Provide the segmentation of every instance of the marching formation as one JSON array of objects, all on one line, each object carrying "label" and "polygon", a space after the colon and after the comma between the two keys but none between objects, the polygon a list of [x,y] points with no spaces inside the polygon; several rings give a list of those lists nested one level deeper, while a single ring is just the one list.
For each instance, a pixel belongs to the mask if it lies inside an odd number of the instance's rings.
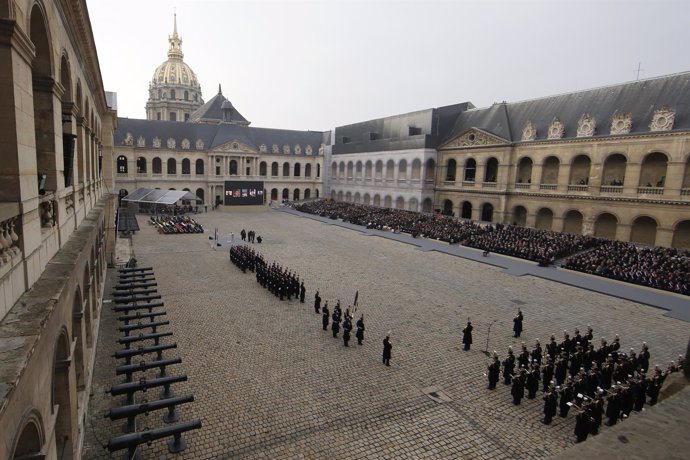
[{"label": "marching formation", "polygon": [[256,273],[256,280],[263,287],[267,289],[282,300],[286,299],[291,300],[293,296],[300,299],[301,303],[304,303],[306,291],[304,282],[300,282],[299,276],[288,269],[274,262],[269,265],[261,254],[248,246],[242,245],[235,245],[230,247],[230,261],[245,273],[248,270]]},{"label": "marching formation", "polygon": [[[599,346],[595,348],[592,326],[588,326],[584,335],[576,328],[572,336],[565,330],[559,343],[553,334],[543,349],[538,338],[530,351],[523,342],[517,355],[510,346],[506,358],[501,362],[495,350],[487,371],[488,390],[495,390],[501,374],[505,385],[510,386],[513,405],[519,405],[527,392],[527,399],[536,399],[541,381],[544,419],[542,423],[549,425],[556,414],[563,418],[567,417],[571,407],[576,414],[575,434],[578,442],[585,440],[589,434],[598,434],[603,418],[607,418],[606,425],[611,426],[628,417],[632,411],[641,412],[645,404],[655,405],[666,375],[681,369],[684,365],[682,355],[677,363],[672,361],[664,371],[658,365],[650,372],[650,353],[644,341],[638,353],[631,348],[627,354],[621,350],[620,338],[617,334],[610,343],[602,337]],[[522,316],[520,312],[519,327],[515,332],[518,338],[522,327]]]},{"label": "marching formation", "polygon": [[156,226],[159,233],[166,234],[197,233],[203,233],[204,231],[203,226],[194,219],[186,216],[168,216],[165,215],[161,216],[150,216],[150,224]]}]

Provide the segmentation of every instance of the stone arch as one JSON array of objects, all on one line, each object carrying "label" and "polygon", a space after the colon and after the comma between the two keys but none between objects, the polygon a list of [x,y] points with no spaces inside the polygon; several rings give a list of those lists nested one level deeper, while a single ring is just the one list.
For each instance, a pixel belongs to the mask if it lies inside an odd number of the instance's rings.
[{"label": "stone arch", "polygon": [[578,185],[588,185],[589,181],[591,166],[591,160],[589,156],[585,154],[579,154],[572,159],[570,170],[569,184]]},{"label": "stone arch", "polygon": [[272,188],[271,191],[271,200],[273,201],[277,201],[278,199],[278,189],[276,188]]},{"label": "stone arch", "polygon": [[446,162],[446,174],[445,181],[452,182],[456,181],[457,164],[456,160],[452,158]]},{"label": "stone arch", "polygon": [[17,433],[12,449],[12,454],[11,458],[17,460],[35,458],[39,458],[45,439],[45,431],[40,413],[35,409],[30,409],[23,417],[19,425],[21,428]]},{"label": "stone arch", "polygon": [[536,215],[535,228],[543,230],[548,230],[548,231],[552,230],[553,224],[553,211],[548,208],[542,208],[538,210]]},{"label": "stone arch", "polygon": [[388,208],[392,208],[392,197],[389,195],[384,196],[383,207]]},{"label": "stone arch", "polygon": [[463,180],[467,182],[475,182],[476,176],[476,160],[472,158],[469,158],[465,160],[463,175]]},{"label": "stone arch", "polygon": [[288,188],[284,188],[282,191],[282,199],[287,200],[289,200],[289,190]]},{"label": "stone arch", "polygon": [[443,206],[442,211],[444,215],[453,215],[453,205],[454,207],[453,201],[449,199],[445,199],[443,202]]},{"label": "stone arch", "polygon": [[690,250],[690,220],[684,220],[677,223],[674,228],[673,238],[672,242],[672,246],[676,248],[686,250]]},{"label": "stone arch", "polygon": [[320,193],[318,188],[315,188],[315,197],[318,198],[319,198]]},{"label": "stone arch", "polygon": [[623,154],[617,153],[613,153],[606,158],[603,165],[602,180],[602,185],[606,185],[610,186],[617,185],[623,185],[625,177],[627,163],[627,159]]},{"label": "stone arch", "polygon": [[230,160],[229,164],[228,173],[229,175],[234,176],[238,175],[238,163],[237,161],[233,159],[234,160]]},{"label": "stone arch", "polygon": [[119,155],[116,160],[117,172],[119,174],[127,174],[128,172],[127,158],[123,155]]},{"label": "stone arch", "polygon": [[338,166],[338,176],[340,179],[344,179],[345,177],[345,162],[343,161],[341,161]]},{"label": "stone arch", "polygon": [[371,179],[372,175],[372,173],[373,165],[371,160],[367,160],[365,164],[364,171],[364,175],[365,179]]},{"label": "stone arch", "polygon": [[407,209],[410,211],[417,212],[419,211],[419,203],[418,199],[413,197],[408,200],[408,205]]},{"label": "stone arch", "polygon": [[480,220],[483,221],[488,222],[492,222],[493,220],[493,216],[494,208],[492,204],[490,203],[484,203],[481,208],[481,215]]},{"label": "stone arch", "polygon": [[516,173],[516,183],[531,183],[531,179],[533,166],[533,160],[529,157],[524,157],[519,160]]},{"label": "stone arch", "polygon": [[152,173],[155,174],[162,174],[162,162],[161,158],[157,157],[154,157],[152,161]]},{"label": "stone arch", "polygon": [[393,179],[395,174],[395,165],[394,161],[391,159],[386,162],[386,179]]},{"label": "stone arch", "polygon": [[395,203],[395,208],[397,209],[404,210],[405,208],[405,201],[403,197],[402,196],[398,196]]},{"label": "stone arch", "polygon": [[348,179],[352,179],[354,170],[354,166],[352,161],[348,161],[346,165],[346,176]]},{"label": "stone arch", "polygon": [[271,166],[271,176],[276,177],[279,175],[279,166],[278,162],[273,162]]},{"label": "stone arch", "polygon": [[345,194],[345,201],[349,203],[352,202],[352,195],[351,191],[347,191]]},{"label": "stone arch", "polygon": [[320,163],[317,163],[316,168],[316,177],[319,178],[320,176],[320,172],[321,168]]},{"label": "stone arch", "polygon": [[379,207],[381,206],[381,198],[379,194],[375,194],[373,200],[373,205]]},{"label": "stone arch", "polygon": [[463,201],[463,202],[461,206],[461,218],[468,219],[472,219],[472,209],[473,207],[471,202],[469,201]]},{"label": "stone arch", "polygon": [[362,201],[364,205],[370,205],[371,203],[371,197],[369,193],[364,193]]},{"label": "stone arch", "polygon": [[343,193],[342,191],[338,191],[337,196],[337,200],[341,202],[343,201]]},{"label": "stone arch", "polygon": [[145,157],[141,156],[137,158],[136,163],[136,172],[142,174],[147,172],[147,161]]},{"label": "stone arch", "polygon": [[354,196],[354,200],[353,202],[357,204],[361,203],[361,194],[359,192],[355,192]]},{"label": "stone arch", "polygon": [[667,155],[661,152],[651,152],[645,156],[641,165],[639,186],[644,187],[664,187],[668,162],[668,158]]},{"label": "stone arch", "polygon": [[582,235],[583,221],[583,217],[582,213],[576,210],[570,210],[564,215],[563,220],[563,232],[566,233],[578,235]]},{"label": "stone arch", "polygon": [[617,217],[610,213],[605,212],[598,215],[594,223],[594,236],[614,240],[616,236],[618,221]]},{"label": "stone arch", "polygon": [[167,168],[166,173],[169,175],[176,175],[177,173],[177,162],[175,158],[169,158],[167,161]]},{"label": "stone arch", "polygon": [[412,161],[411,168],[411,179],[414,180],[420,180],[421,176],[421,160],[417,158],[416,158]]},{"label": "stone arch", "polygon": [[383,171],[383,164],[382,160],[377,160],[375,164],[375,179],[382,179]]},{"label": "stone arch", "polygon": [[296,177],[300,177],[301,175],[301,164],[298,162],[294,164],[293,169],[293,176]]},{"label": "stone arch", "polygon": [[497,182],[499,162],[495,157],[490,157],[486,163],[485,169],[484,182],[489,182],[493,183]]},{"label": "stone arch", "polygon": [[654,246],[656,239],[656,233],[658,225],[657,221],[653,218],[649,216],[640,216],[632,221],[630,240],[631,242]]},{"label": "stone arch", "polygon": [[304,171],[304,176],[307,177],[311,177],[311,168],[312,170],[311,164],[307,163],[305,166]]},{"label": "stone arch", "polygon": [[195,195],[200,199],[202,203],[205,203],[205,192],[203,188],[197,188],[195,192]]},{"label": "stone arch", "polygon": [[293,201],[297,201],[300,200],[300,190],[299,188],[295,188],[293,191]]},{"label": "stone arch", "polygon": [[311,198],[311,192],[309,188],[306,188],[304,192],[304,199],[306,200]]},{"label": "stone arch", "polygon": [[558,183],[558,179],[560,166],[560,160],[555,156],[549,156],[544,160],[542,170],[541,184],[546,184],[553,185]]},{"label": "stone arch", "polygon": [[333,178],[337,178],[338,164],[334,161],[331,166],[331,177]]},{"label": "stone arch", "polygon": [[289,177],[290,175],[290,165],[288,162],[284,162],[283,165],[282,177]]},{"label": "stone arch", "polygon": [[63,326],[60,330],[54,349],[51,390],[51,414],[55,406],[58,406],[55,427],[55,437],[57,452],[61,453],[64,452],[64,458],[72,458],[73,446],[73,439],[72,426],[73,420],[76,420],[76,407],[72,407],[72,390],[70,386],[70,369],[71,365],[75,364],[72,356],[70,356],[70,341],[67,329]]},{"label": "stone arch", "polygon": [[401,180],[406,180],[407,178],[407,171],[408,167],[407,166],[407,162],[405,159],[401,159],[398,164],[398,179]]},{"label": "stone arch", "polygon": [[426,161],[425,166],[425,173],[424,175],[425,181],[434,181],[436,172],[435,171],[436,167],[436,163],[434,159],[430,158]]},{"label": "stone arch", "polygon": [[514,224],[522,227],[526,226],[527,214],[527,210],[523,205],[518,205],[513,208],[513,218],[512,220]]},{"label": "stone arch", "polygon": [[362,162],[358,160],[355,165],[355,178],[360,179],[361,179],[362,175]]},{"label": "stone arch", "polygon": [[191,164],[189,159],[187,158],[183,158],[181,166],[182,169],[181,172],[184,175],[190,175],[191,173]]},{"label": "stone arch", "polygon": [[265,161],[261,161],[259,165],[259,175],[265,177],[267,174],[267,164]]},{"label": "stone arch", "polygon": [[422,212],[429,213],[433,211],[433,203],[432,199],[427,197],[428,198],[425,198],[422,204]]}]

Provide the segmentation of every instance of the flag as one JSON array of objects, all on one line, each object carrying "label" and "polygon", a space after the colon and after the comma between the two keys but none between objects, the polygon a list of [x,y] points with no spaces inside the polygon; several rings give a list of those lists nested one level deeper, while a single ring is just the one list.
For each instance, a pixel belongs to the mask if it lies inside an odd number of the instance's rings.
[{"label": "flag", "polygon": [[356,292],[355,298],[353,304],[355,306],[359,305],[358,304],[358,289]]}]

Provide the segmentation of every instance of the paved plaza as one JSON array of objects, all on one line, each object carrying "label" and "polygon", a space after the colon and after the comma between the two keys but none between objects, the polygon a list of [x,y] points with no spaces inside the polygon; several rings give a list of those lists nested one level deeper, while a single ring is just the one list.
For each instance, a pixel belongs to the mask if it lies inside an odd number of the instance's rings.
[{"label": "paved plaza", "polygon": [[[160,235],[139,215],[140,232],[133,237],[133,249],[140,266],[152,266],[171,324],[160,330],[173,332],[179,349],[166,352],[165,357],[181,356],[183,363],[169,368],[170,374],[187,373],[189,381],[172,386],[177,395],[192,393],[197,400],[180,407],[182,422],[201,418],[203,428],[184,435],[190,446],[180,455],[170,455],[163,440],[143,448],[144,458],[390,459],[415,458],[542,458],[557,455],[574,444],[574,416],[556,417],[551,427],[542,425],[542,399],[526,400],[519,407],[511,404],[510,388],[500,383],[496,391],[486,390],[486,332],[492,323],[489,350],[497,350],[503,360],[509,345],[518,350],[523,339],[530,349],[538,337],[544,345],[553,332],[560,342],[564,330],[593,326],[597,346],[601,337],[621,336],[622,348],[639,350],[644,340],[650,347],[653,363],[663,364],[685,352],[690,328],[687,322],[664,315],[663,310],[528,275],[515,276],[496,267],[321,222],[273,210],[239,209],[198,215],[206,234]],[[122,423],[102,418],[106,410],[120,402],[103,391],[123,379],[115,376],[116,361],[109,356],[119,348],[116,316],[107,302],[103,308],[84,453],[85,459],[110,458],[100,445],[119,433]],[[281,301],[229,262],[227,248],[215,248],[208,239],[216,227],[223,238],[253,228],[265,241],[254,246],[270,262],[274,260],[298,273],[307,287],[306,303]],[[348,349],[321,328],[321,316],[314,313],[313,300],[316,288],[331,308],[339,298],[345,310],[359,289],[359,313],[365,314],[365,344],[359,347],[353,337]],[[463,352],[460,333],[469,316],[475,328],[473,349]],[[512,319],[519,305],[525,316],[523,338],[512,339]],[[391,367],[381,365],[382,340],[390,330],[393,345]],[[140,427],[162,427],[160,411],[140,418]],[[106,297],[117,274],[110,269]],[[158,399],[158,391],[148,390],[147,399]]]}]

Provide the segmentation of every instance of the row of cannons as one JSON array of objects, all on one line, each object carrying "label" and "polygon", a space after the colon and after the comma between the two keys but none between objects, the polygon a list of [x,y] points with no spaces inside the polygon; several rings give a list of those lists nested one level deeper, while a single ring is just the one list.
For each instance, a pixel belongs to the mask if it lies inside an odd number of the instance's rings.
[{"label": "row of cannons", "polygon": [[[123,395],[122,405],[109,410],[104,416],[113,420],[126,420],[122,429],[124,434],[110,439],[105,447],[111,452],[127,449],[124,459],[142,459],[140,445],[150,445],[155,439],[172,438],[167,442],[169,453],[179,453],[186,449],[187,444],[181,435],[188,431],[201,428],[201,420],[180,423],[179,405],[195,401],[193,395],[176,396],[171,388],[172,384],[187,381],[187,374],[174,375],[168,374],[168,367],[182,362],[180,357],[164,359],[164,351],[178,348],[176,343],[162,343],[162,339],[173,336],[172,332],[160,332],[158,328],[171,324],[162,318],[167,313],[159,307],[165,306],[156,290],[157,284],[151,268],[128,267],[119,270],[119,279],[113,290],[114,305],[113,310],[119,314],[119,331],[123,334],[117,342],[124,347],[113,355],[121,364],[116,367],[116,375],[124,377],[124,382],[113,385],[107,392],[115,397]],[[162,419],[168,426],[152,429],[140,426],[142,417],[156,411],[165,411]],[[155,388],[161,388],[159,399],[150,401],[136,396]],[[147,378],[147,371],[157,369],[158,373],[152,378]],[[138,356],[143,360],[136,362]],[[149,356],[149,360],[142,359]]]}]

